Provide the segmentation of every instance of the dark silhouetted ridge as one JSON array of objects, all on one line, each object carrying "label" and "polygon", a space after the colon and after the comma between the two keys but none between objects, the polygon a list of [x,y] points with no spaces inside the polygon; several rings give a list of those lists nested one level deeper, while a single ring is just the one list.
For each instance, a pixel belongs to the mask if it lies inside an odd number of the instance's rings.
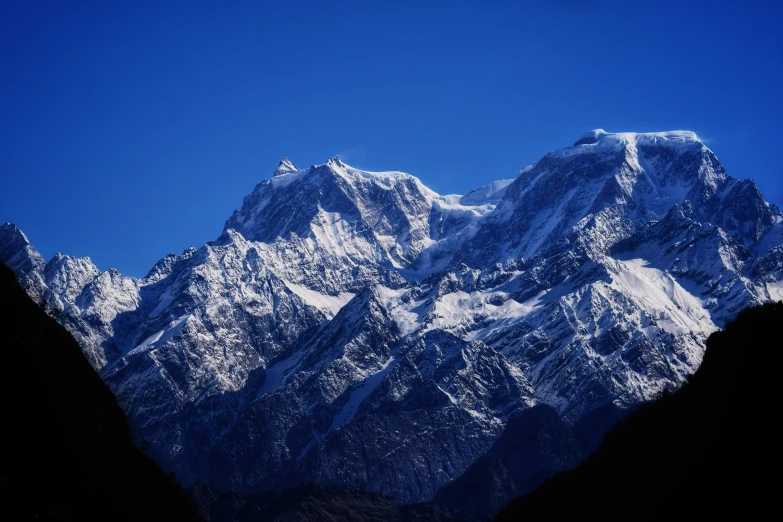
[{"label": "dark silhouetted ridge", "polygon": [[783,337],[783,303],[773,303],[743,311],[724,331],[710,335],[704,360],[700,368],[680,390],[642,407],[611,429],[598,450],[581,466],[553,477],[533,492],[514,501],[499,515],[498,520],[540,520],[587,519],[591,517],[649,519],[720,516],[760,519],[779,510],[777,472],[780,468],[779,403]]},{"label": "dark silhouetted ridge", "polygon": [[109,520],[118,521],[143,520],[192,521],[201,520],[192,504],[173,479],[165,475],[156,464],[133,445],[125,418],[112,393],[88,363],[77,343],[66,330],[33,302],[19,285],[12,271],[0,263],[0,349],[2,353],[2,397],[3,425],[0,437],[0,498],[4,520]]},{"label": "dark silhouetted ridge", "polygon": [[302,484],[280,494],[267,493],[259,496],[243,496],[232,493],[219,492],[203,484],[197,484],[191,492],[203,512],[212,520],[227,522],[333,521],[370,522],[378,521],[399,522],[466,522],[470,519],[446,508],[428,503],[403,505],[388,497],[369,493],[355,492],[313,484]]}]

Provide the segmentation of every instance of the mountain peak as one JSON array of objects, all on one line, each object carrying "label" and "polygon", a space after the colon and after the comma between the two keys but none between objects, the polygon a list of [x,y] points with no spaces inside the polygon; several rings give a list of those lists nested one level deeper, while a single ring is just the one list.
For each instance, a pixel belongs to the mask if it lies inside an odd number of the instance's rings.
[{"label": "mountain peak", "polygon": [[280,162],[274,173],[274,177],[282,176],[296,172],[299,170],[286,156]]},{"label": "mountain peak", "polygon": [[18,226],[9,222],[5,222],[0,228],[0,238],[6,238],[8,242],[9,240],[16,239],[20,238],[25,244],[29,244],[29,241],[27,237]]},{"label": "mountain peak", "polygon": [[643,133],[631,132],[609,133],[603,129],[595,129],[585,133],[575,142],[574,146],[586,145],[590,145],[598,143],[634,143],[641,142],[664,143],[701,143],[701,139],[694,132],[685,130],[678,130],[658,132],[645,132]]},{"label": "mountain peak", "polygon": [[340,156],[335,155],[334,157],[330,157],[325,164],[319,165],[317,166],[323,166],[335,173],[341,172],[339,173],[349,174],[357,170],[343,162],[339,157]]}]

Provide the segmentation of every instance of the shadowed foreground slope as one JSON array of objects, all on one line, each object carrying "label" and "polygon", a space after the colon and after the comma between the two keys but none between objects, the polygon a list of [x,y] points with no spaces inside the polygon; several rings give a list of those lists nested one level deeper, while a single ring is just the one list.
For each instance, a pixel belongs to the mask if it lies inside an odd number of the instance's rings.
[{"label": "shadowed foreground slope", "polygon": [[191,491],[201,511],[210,521],[231,522],[292,522],[296,521],[349,522],[372,522],[377,521],[400,522],[467,522],[471,519],[446,508],[428,503],[402,505],[390,498],[370,493],[353,492],[312,484],[299,485],[278,495],[270,493],[258,496],[241,496],[234,493],[225,493],[214,490],[203,484],[198,484]]},{"label": "shadowed foreground slope", "polygon": [[779,512],[777,473],[780,461],[779,413],[780,381],[783,341],[783,303],[774,303],[746,310],[724,330],[710,336],[703,364],[683,388],[639,409],[613,428],[597,452],[576,469],[557,475],[533,492],[514,501],[499,515],[498,520],[568,519],[598,516],[613,518],[629,517],[648,519],[673,516],[738,515],[751,519],[761,518],[763,514]]},{"label": "shadowed foreground slope", "polygon": [[200,520],[195,508],[174,480],[166,476],[154,462],[133,446],[124,415],[111,392],[88,363],[79,346],[67,331],[35,304],[18,284],[12,271],[0,263],[0,350],[2,354],[2,394],[3,427],[0,433],[0,499],[4,518],[16,520]]}]

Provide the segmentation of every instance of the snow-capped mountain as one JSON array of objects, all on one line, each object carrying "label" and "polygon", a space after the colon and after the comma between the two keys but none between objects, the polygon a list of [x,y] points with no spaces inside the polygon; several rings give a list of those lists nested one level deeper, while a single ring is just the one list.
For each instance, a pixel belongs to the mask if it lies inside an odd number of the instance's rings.
[{"label": "snow-capped mountain", "polygon": [[[498,181],[464,195],[438,195],[408,173],[359,171],[336,158],[302,170],[286,159],[246,197],[215,242],[161,259],[144,278],[135,279],[111,270],[100,272],[90,260],[58,255],[46,264],[21,231],[9,223],[0,230],[0,260],[11,266],[32,297],[54,309],[117,396],[139,440],[148,440],[150,452],[186,486],[200,481],[222,490],[251,494],[311,482],[385,494],[409,502],[443,498],[447,491],[467,491],[458,480],[483,456],[525,463],[503,468],[509,477],[493,506],[582,458],[609,424],[629,408],[681,383],[700,363],[706,337],[745,306],[783,298],[783,213],[765,201],[753,181],[733,179],[696,135],[687,131],[612,134],[597,129],[584,135],[571,147],[551,152],[510,180]],[[514,443],[536,445],[522,457]],[[535,430],[553,430],[558,437],[539,436]]]}]

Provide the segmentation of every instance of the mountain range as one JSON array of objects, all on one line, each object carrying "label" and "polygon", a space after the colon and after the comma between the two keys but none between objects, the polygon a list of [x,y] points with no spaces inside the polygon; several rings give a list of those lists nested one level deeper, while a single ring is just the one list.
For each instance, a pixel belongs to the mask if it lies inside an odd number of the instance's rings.
[{"label": "mountain range", "polygon": [[498,181],[462,196],[436,194],[415,177],[401,172],[368,172],[348,166],[338,158],[301,170],[285,158],[271,177],[259,183],[227,221],[220,237],[199,248],[165,256],[141,279],[99,269],[88,259],[58,254],[46,262],[15,224],[0,227],[0,261],[9,265],[32,299],[58,315],[125,410],[135,440],[185,487],[205,484],[214,490],[247,496],[289,490],[305,483],[385,495],[404,503],[434,501],[476,516],[488,516],[555,473],[573,467],[594,450],[609,427],[639,405],[681,385],[700,366],[707,337],[746,307],[783,299],[783,213],[764,199],[754,182],[729,176],[713,152],[693,132],[613,133],[595,130],[521,170],[517,179]]}]

